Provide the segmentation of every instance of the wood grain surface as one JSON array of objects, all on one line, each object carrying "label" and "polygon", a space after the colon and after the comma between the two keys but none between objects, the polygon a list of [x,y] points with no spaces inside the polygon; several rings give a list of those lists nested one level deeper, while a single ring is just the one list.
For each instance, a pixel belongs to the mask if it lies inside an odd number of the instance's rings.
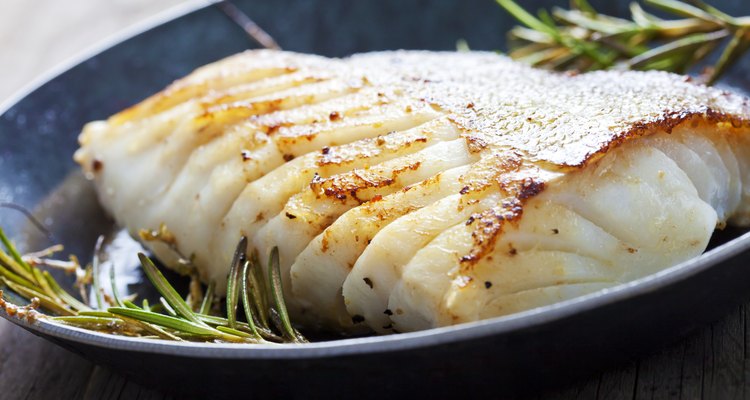
[{"label": "wood grain surface", "polygon": [[[543,399],[750,399],[750,365],[747,324],[750,306],[739,306],[722,320],[648,357],[596,374],[581,382],[572,383],[553,392],[541,393],[534,397]],[[98,40],[182,0],[113,0],[109,1],[85,0],[62,2],[55,0],[1,0],[0,5],[0,47],[3,55],[0,59],[0,101],[50,67],[89,46]],[[78,356],[35,336],[0,319],[0,399],[169,399],[168,388],[146,388],[108,369],[94,365]],[[86,29],[72,29],[85,23]]]}]

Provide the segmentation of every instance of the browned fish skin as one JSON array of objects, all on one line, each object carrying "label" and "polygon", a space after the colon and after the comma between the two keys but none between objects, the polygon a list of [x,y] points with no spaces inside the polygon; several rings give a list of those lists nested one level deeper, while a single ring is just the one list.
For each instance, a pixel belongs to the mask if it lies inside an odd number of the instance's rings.
[{"label": "browned fish skin", "polygon": [[[634,139],[686,126],[707,127],[744,143],[750,127],[750,102],[741,96],[692,83],[684,77],[668,73],[612,71],[572,75],[535,70],[491,53],[390,52],[356,55],[342,60],[264,50],[244,52],[200,69],[148,99],[84,130],[76,159],[97,184],[102,202],[119,222],[133,232],[165,223],[176,234],[181,253],[194,255],[203,279],[223,282],[233,246],[241,235],[248,235],[252,247],[264,253],[279,244],[292,311],[315,323],[352,328],[340,294],[341,282],[377,232],[396,219],[451,195],[458,195],[454,211],[472,231],[473,247],[457,258],[458,275],[471,276],[473,266],[491,254],[507,225],[522,219],[525,204],[545,190]],[[331,295],[310,294],[296,282],[306,282],[303,260],[325,252],[347,266],[330,276]],[[352,255],[338,249],[345,244],[333,244],[336,220],[354,209],[373,220],[361,231],[351,231]],[[137,184],[117,170],[128,164],[129,156],[160,170],[156,174],[140,173]],[[460,170],[454,185],[440,183],[439,172]],[[408,199],[385,210],[373,205],[391,198]],[[169,264],[172,255],[156,245],[153,250]],[[490,195],[499,200],[490,206],[480,202]]]}]

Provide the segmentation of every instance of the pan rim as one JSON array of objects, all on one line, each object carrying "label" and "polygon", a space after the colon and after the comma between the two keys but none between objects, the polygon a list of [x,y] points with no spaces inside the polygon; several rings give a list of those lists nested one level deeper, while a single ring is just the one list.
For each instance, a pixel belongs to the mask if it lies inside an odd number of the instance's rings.
[{"label": "pan rim", "polygon": [[0,309],[0,316],[34,333],[87,345],[114,350],[156,354],[190,358],[276,360],[295,359],[313,359],[395,352],[426,348],[510,333],[541,326],[585,312],[660,290],[679,282],[717,265],[750,249],[750,231],[739,236],[697,257],[651,275],[584,296],[514,314],[468,323],[413,332],[389,335],[349,338],[298,345],[292,344],[280,345],[175,342],[158,339],[140,339],[95,332],[42,319],[32,322],[9,316],[4,310]]},{"label": "pan rim", "polygon": [[[511,333],[544,325],[585,312],[660,290],[696,275],[750,249],[750,232],[747,232],[697,257],[651,275],[598,292],[546,306],[510,315],[474,322],[416,332],[384,336],[373,336],[335,340],[298,345],[212,344],[184,342],[173,342],[155,339],[139,339],[94,332],[41,319],[33,323],[10,316],[0,308],[0,316],[34,333],[76,343],[105,349],[193,358],[270,360],[301,359],[313,359],[395,352],[445,345],[469,340]],[[52,68],[10,96],[0,103],[0,117],[14,106],[54,79],[80,64],[117,45],[157,27],[213,5],[215,1],[189,0],[121,31],[103,40]]]}]

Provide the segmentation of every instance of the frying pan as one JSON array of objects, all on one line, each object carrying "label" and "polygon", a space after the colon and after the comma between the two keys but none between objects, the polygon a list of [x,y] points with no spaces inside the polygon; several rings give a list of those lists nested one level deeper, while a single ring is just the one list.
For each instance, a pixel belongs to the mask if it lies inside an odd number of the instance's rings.
[{"label": "frying pan", "polygon": [[[536,393],[542,389],[648,353],[716,319],[748,297],[750,233],[738,228],[716,233],[709,250],[701,256],[651,276],[595,294],[509,316],[421,332],[323,341],[304,345],[275,346],[180,343],[105,335],[40,321],[32,324],[0,314],[15,324],[94,361],[117,370],[142,383],[197,397],[220,397],[238,393],[261,397],[280,396],[375,397],[437,393],[442,396],[493,393],[500,397]],[[0,202],[13,202],[34,211],[60,243],[83,260],[89,260],[96,236],[112,224],[97,204],[92,189],[78,173],[71,157],[77,147],[76,138],[84,122],[103,118],[142,99],[199,66],[254,46],[253,42],[213,4],[192,3],[148,23],[70,63],[0,108]],[[473,49],[502,49],[505,32],[516,23],[490,0],[473,1],[323,0],[304,1],[280,0],[234,2],[288,50],[342,57],[355,52],[402,48],[454,50],[457,39],[465,39]],[[34,250],[49,243],[18,213],[0,209],[0,222],[24,249]],[[750,88],[750,60],[744,59],[720,84],[740,92]],[[750,15],[750,5],[737,1],[717,1],[713,4],[732,14]],[[593,2],[604,12],[625,15],[626,2]],[[553,1],[526,1],[526,8],[549,7]]]}]

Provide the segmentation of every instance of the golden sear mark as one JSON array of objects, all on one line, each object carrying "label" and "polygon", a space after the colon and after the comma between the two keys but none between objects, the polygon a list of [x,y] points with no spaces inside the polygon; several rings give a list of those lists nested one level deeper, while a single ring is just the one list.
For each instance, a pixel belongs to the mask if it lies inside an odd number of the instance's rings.
[{"label": "golden sear mark", "polygon": [[318,175],[315,176],[310,184],[310,189],[319,197],[326,197],[335,199],[342,202],[346,202],[349,198],[361,204],[370,199],[360,198],[358,194],[365,189],[376,188],[380,188],[394,185],[396,183],[398,176],[408,171],[412,171],[418,169],[421,165],[421,161],[413,161],[389,171],[381,171],[357,169],[343,174],[339,174],[329,178],[323,178]]},{"label": "golden sear mark", "polygon": [[[380,135],[374,138],[367,138],[350,144],[345,146],[324,147],[319,154],[316,163],[319,167],[334,165],[343,165],[354,161],[372,158],[385,152],[397,152],[402,153],[406,149],[410,149],[409,153],[423,148],[428,142],[428,138],[420,133],[412,134],[390,135],[395,132],[390,132],[385,135]],[[384,137],[388,137],[387,141]]]},{"label": "golden sear mark", "polygon": [[220,75],[203,80],[193,79],[191,75],[175,82],[160,92],[135,105],[124,110],[112,116],[108,121],[114,125],[118,125],[151,116],[190,100],[203,97],[209,93],[229,88],[241,83],[246,83],[294,72],[285,66],[276,68],[261,69],[246,71],[236,71],[228,75]]},{"label": "golden sear mark", "polygon": [[[461,273],[466,274],[470,272],[474,265],[485,256],[492,252],[497,241],[507,223],[516,223],[522,216],[524,203],[544,190],[545,180],[541,178],[537,167],[529,164],[522,164],[519,156],[510,152],[507,157],[486,157],[475,164],[470,172],[465,175],[460,179],[471,182],[471,186],[464,186],[466,196],[478,195],[485,190],[496,187],[504,197],[497,205],[479,213],[473,214],[464,224],[471,228],[473,246],[471,252],[460,257],[460,265]],[[492,164],[493,159],[498,161],[494,168],[482,168]]]}]

